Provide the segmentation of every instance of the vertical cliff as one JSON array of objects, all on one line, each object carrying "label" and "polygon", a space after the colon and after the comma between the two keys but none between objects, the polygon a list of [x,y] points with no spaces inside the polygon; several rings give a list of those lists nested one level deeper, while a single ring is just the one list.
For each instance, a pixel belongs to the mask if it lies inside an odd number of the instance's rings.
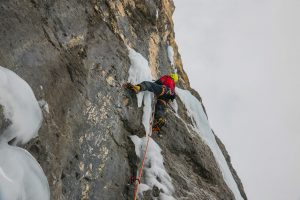
[{"label": "vertical cliff", "polygon": [[[26,147],[40,163],[48,179],[51,193],[51,199],[101,199],[105,200],[120,199],[132,199],[132,186],[128,185],[129,178],[134,174],[139,163],[139,159],[135,151],[135,146],[130,136],[136,135],[141,138],[146,134],[142,122],[143,108],[138,108],[136,96],[129,93],[121,87],[128,79],[128,73],[133,61],[129,56],[130,50],[143,57],[148,63],[152,77],[156,78],[164,74],[176,71],[180,77],[178,87],[183,89],[176,102],[175,111],[170,109],[167,115],[167,125],[161,130],[162,137],[153,136],[153,139],[162,151],[163,165],[172,183],[174,189],[171,195],[176,199],[238,199],[228,184],[215,152],[201,134],[212,129],[201,130],[202,125],[196,123],[197,119],[189,112],[188,103],[184,100],[187,90],[191,92],[201,107],[195,107],[201,112],[202,107],[200,95],[190,88],[188,78],[183,69],[182,63],[175,40],[174,26],[172,17],[175,7],[172,0],[75,0],[48,1],[36,0],[27,1],[12,0],[1,2],[0,23],[0,65],[14,71],[30,85],[43,110],[44,120],[38,137],[32,140]],[[224,156],[234,179],[240,195],[247,200],[242,184],[230,163],[230,158],[220,140],[213,137],[212,140],[216,140]],[[145,193],[143,199],[151,199],[166,192],[153,187]],[[0,111],[0,130],[5,129],[2,125],[8,126]]]}]

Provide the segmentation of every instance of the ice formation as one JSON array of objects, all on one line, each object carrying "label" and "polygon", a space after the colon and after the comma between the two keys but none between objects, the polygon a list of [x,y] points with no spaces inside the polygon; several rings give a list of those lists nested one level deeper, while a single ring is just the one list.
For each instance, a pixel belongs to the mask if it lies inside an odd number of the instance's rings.
[{"label": "ice formation", "polygon": [[[129,71],[129,75],[128,82],[135,84],[141,83],[143,81],[152,81],[151,71],[150,70],[148,62],[143,56],[132,49],[129,49],[129,56],[131,63],[131,65]],[[150,92],[144,91],[146,92],[141,92],[137,95],[138,103],[138,107],[142,107],[142,103],[144,104],[143,111],[143,117],[142,121],[145,128],[146,133],[149,134],[150,132],[150,128],[152,109],[153,94]]]},{"label": "ice formation", "polygon": [[[151,138],[150,139],[147,154],[145,162],[144,173],[143,177],[145,180],[146,185],[142,186],[142,190],[138,190],[141,194],[143,190],[151,189],[154,185],[160,189],[162,189],[163,192],[160,193],[160,196],[171,199],[173,199],[172,194],[174,191],[174,187],[173,187],[171,178],[166,171],[163,164],[163,157],[161,153],[161,150],[157,143]],[[136,156],[137,155],[142,161],[144,153],[147,141],[147,137],[139,138],[138,136],[134,135],[135,136],[131,136],[131,139],[135,145]],[[162,199],[164,198],[159,198]]]},{"label": "ice formation", "polygon": [[187,110],[188,114],[191,118],[193,122],[194,129],[210,148],[213,153],[216,160],[218,164],[223,176],[226,183],[231,190],[235,196],[236,200],[241,200],[243,199],[240,193],[236,183],[226,161],[223,154],[216,141],[213,133],[210,126],[207,118],[203,110],[202,105],[197,98],[192,95],[189,91],[177,88],[176,87],[176,91],[181,100],[184,104]]},{"label": "ice formation", "polygon": [[12,125],[8,127],[0,137],[1,142],[2,140],[11,141],[13,138],[15,144],[19,143],[24,144],[28,142],[32,138],[36,136],[42,121],[42,113],[38,103],[30,87],[26,82],[13,72],[7,69],[0,66],[0,103],[4,108],[4,113],[5,117],[12,121]]},{"label": "ice formation", "polygon": [[[139,186],[139,193],[141,196],[143,192],[151,189],[154,185],[163,190],[160,194],[160,199],[164,200],[173,200],[172,193],[174,192],[174,188],[172,184],[171,178],[166,171],[163,164],[163,158],[161,154],[161,150],[157,143],[150,138],[148,150],[145,163],[144,173],[145,183],[141,183]],[[151,72],[149,67],[148,62],[143,56],[132,49],[129,49],[129,56],[131,63],[129,71],[129,76],[128,81],[134,84],[139,83],[143,81],[152,81]],[[137,95],[138,101],[138,106],[142,106],[142,100],[144,105],[143,110],[143,124],[147,135],[150,131],[150,123],[152,115],[152,108],[153,94],[149,92],[142,92]],[[144,152],[146,145],[147,137],[140,138],[134,135],[131,138],[135,145],[136,155],[141,159],[143,159]]]},{"label": "ice formation", "polygon": [[169,61],[170,61],[172,66],[174,66],[174,51],[172,46],[168,46],[167,50],[168,54]]},{"label": "ice formation", "polygon": [[37,133],[41,125],[42,119],[42,113],[38,103],[30,87],[26,82],[13,72],[0,66],[0,103],[3,107],[5,117],[11,121],[11,123],[3,133],[0,133],[0,200],[50,200],[50,195],[49,186],[45,175],[42,169],[36,160],[25,150],[15,146],[11,146],[7,143],[12,140],[12,144],[24,144],[37,135]]},{"label": "ice formation", "polygon": [[38,163],[35,159],[30,153],[23,149],[15,146],[11,146],[6,143],[1,143],[0,148],[0,165],[1,169],[0,178],[0,199],[3,200],[49,200],[50,194],[47,179],[42,169]]}]

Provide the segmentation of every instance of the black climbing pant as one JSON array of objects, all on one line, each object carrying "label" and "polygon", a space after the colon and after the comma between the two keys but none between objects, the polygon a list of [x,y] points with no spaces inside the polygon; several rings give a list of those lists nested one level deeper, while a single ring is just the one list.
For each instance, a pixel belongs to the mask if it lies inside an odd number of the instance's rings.
[{"label": "black climbing pant", "polygon": [[166,104],[165,102],[160,100],[161,99],[158,99],[156,104],[155,109],[154,119],[153,126],[155,127],[162,128],[160,127],[164,126],[165,122],[166,108]]},{"label": "black climbing pant", "polygon": [[149,91],[154,93],[157,97],[160,96],[161,96],[161,95],[166,87],[162,85],[160,85],[156,83],[147,81],[143,81],[143,82],[139,84],[141,88],[141,91]]},{"label": "black climbing pant", "polygon": [[149,91],[154,93],[157,97],[157,102],[155,108],[154,123],[154,127],[156,124],[160,127],[159,128],[163,126],[165,121],[166,103],[169,99],[170,93],[170,89],[163,85],[158,84],[153,82],[145,81],[141,83],[140,82],[141,91]]},{"label": "black climbing pant", "polygon": [[163,100],[167,102],[168,101],[172,98],[173,95],[170,93],[172,93],[170,89],[164,85],[161,85],[154,82],[145,81],[139,84],[137,84],[141,87],[141,91],[149,91],[154,93],[157,97],[159,99]]}]

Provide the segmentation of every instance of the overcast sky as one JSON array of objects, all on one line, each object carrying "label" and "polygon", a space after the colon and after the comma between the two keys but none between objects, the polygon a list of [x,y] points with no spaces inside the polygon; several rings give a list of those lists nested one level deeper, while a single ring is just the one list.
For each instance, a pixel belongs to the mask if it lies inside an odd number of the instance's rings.
[{"label": "overcast sky", "polygon": [[174,15],[176,38],[183,61],[184,67],[189,76],[192,87],[196,89],[202,97],[207,110],[210,123],[217,135],[221,138],[230,154],[234,165],[244,185],[249,200],[300,200],[300,78],[300,0],[179,0],[175,0],[176,9]]}]

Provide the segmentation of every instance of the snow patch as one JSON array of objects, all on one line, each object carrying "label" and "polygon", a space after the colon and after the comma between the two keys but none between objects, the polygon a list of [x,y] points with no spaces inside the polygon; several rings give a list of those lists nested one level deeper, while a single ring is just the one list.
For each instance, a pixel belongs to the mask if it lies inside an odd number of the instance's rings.
[{"label": "snow patch", "polygon": [[189,91],[178,88],[176,88],[177,93],[181,100],[184,104],[186,108],[189,115],[193,121],[194,129],[210,148],[211,149],[218,164],[222,173],[224,179],[226,183],[233,193],[237,200],[241,200],[243,199],[238,188],[222,152],[219,147],[215,139],[215,137],[212,131],[207,118],[201,104],[196,97],[193,96]]},{"label": "snow patch", "polygon": [[177,69],[175,67],[174,54],[174,50],[172,46],[168,46],[167,50],[168,54],[169,62],[170,60],[172,68],[175,74],[176,72],[177,74]]},{"label": "snow patch", "polygon": [[42,112],[32,90],[26,82],[13,72],[0,66],[0,103],[3,107],[5,117],[13,123],[0,135],[0,200],[50,200],[50,193],[47,179],[42,169],[36,160],[25,150],[18,147],[8,145],[9,141],[13,140],[13,144],[26,144],[31,138],[36,137],[42,121]]},{"label": "snow patch", "polygon": [[168,46],[167,50],[168,54],[169,61],[170,61],[172,66],[174,67],[174,51],[172,46]]},{"label": "snow patch", "polygon": [[[160,193],[161,199],[167,199],[165,200],[171,199],[173,200],[172,194],[174,191],[174,187],[173,187],[171,178],[166,171],[164,167],[163,161],[163,157],[161,153],[161,150],[157,143],[151,138],[150,139],[147,154],[145,161],[144,174],[143,178],[145,183],[148,187],[144,186],[145,187],[139,187],[139,196],[141,196],[143,192],[147,190],[152,189],[154,185],[163,191]],[[135,146],[135,151],[137,156],[142,160],[144,155],[145,150],[147,141],[147,137],[140,138],[137,135],[131,136],[131,140],[132,140]]]},{"label": "snow patch", "polygon": [[[138,53],[134,50],[129,48],[129,56],[131,64],[129,71],[128,83],[129,82],[133,84],[138,84],[142,82],[143,81],[152,81],[151,71],[148,62],[142,55]],[[144,105],[143,110],[143,115],[142,122],[148,135],[150,132],[150,127],[152,112],[152,104],[154,97],[153,93],[147,91],[143,92],[137,93],[138,107],[141,107],[143,102]]]},{"label": "snow patch", "polygon": [[[0,164],[1,168],[0,179],[0,200],[20,200],[18,199],[26,200],[50,200],[50,195],[49,188],[47,179],[42,169],[38,163],[32,155],[25,150],[18,147],[8,145],[7,143],[1,143],[0,148]],[[1,176],[4,172],[5,176]]]},{"label": "snow patch", "polygon": [[15,73],[7,69],[0,66],[0,103],[4,108],[4,113],[5,117],[11,121],[12,123],[4,132],[0,137],[0,141],[1,140],[9,141],[15,138],[14,144],[20,143],[23,144],[27,143],[30,139],[36,136],[42,121],[42,113],[38,103],[35,97],[33,92],[28,84]]},{"label": "snow patch", "polygon": [[[2,178],[6,179],[6,181],[11,182],[12,183],[13,181],[9,177],[7,177],[6,173],[4,172],[4,170],[0,167],[0,176],[1,178],[0,178],[0,180],[3,180]],[[1,177],[2,176],[2,177]]]}]

